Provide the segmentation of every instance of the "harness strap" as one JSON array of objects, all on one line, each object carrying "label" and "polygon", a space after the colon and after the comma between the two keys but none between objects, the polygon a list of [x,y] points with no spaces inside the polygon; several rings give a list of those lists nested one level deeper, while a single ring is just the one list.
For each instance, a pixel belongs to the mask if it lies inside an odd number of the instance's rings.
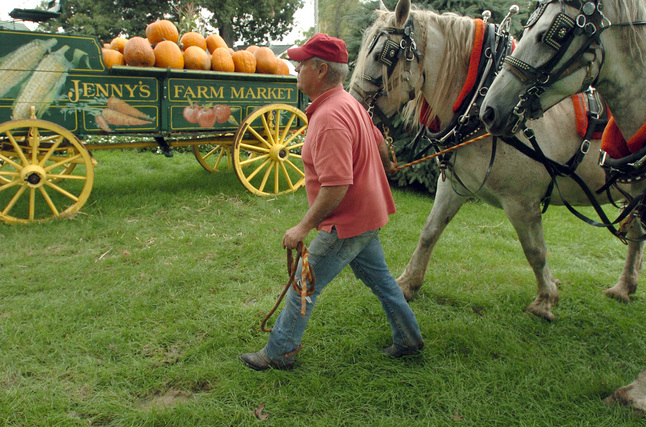
[{"label": "harness strap", "polygon": [[[628,239],[623,232],[618,231],[615,226],[629,216],[646,197],[646,191],[631,199],[628,205],[624,207],[622,212],[613,222],[608,218],[595,196],[583,179],[573,170],[568,166],[556,162],[546,157],[536,140],[533,130],[529,128],[525,128],[523,132],[533,147],[529,147],[515,137],[509,138],[504,136],[502,139],[511,146],[517,149],[529,157],[543,164],[552,179],[545,197],[548,204],[551,193],[555,187],[556,188],[563,203],[566,208],[579,219],[593,226],[606,228],[623,242],[629,241],[646,241],[646,234],[634,239]],[[582,190],[602,222],[595,221],[582,214],[566,201],[562,193],[556,179],[559,176],[565,176],[571,178]]]}]

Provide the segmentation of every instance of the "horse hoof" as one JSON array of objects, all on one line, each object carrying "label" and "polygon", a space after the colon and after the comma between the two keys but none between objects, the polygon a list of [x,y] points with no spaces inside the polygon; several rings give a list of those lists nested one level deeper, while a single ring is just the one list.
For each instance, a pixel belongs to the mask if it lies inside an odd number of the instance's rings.
[{"label": "horse hoof", "polygon": [[551,322],[552,321],[556,320],[556,316],[548,309],[543,308],[535,306],[536,305],[532,304],[527,309],[528,312],[540,318]]},{"label": "horse hoof", "polygon": [[628,292],[622,289],[616,289],[616,287],[615,287],[608,289],[603,293],[607,296],[618,301],[625,303],[629,303],[631,302],[631,298],[629,296]]}]

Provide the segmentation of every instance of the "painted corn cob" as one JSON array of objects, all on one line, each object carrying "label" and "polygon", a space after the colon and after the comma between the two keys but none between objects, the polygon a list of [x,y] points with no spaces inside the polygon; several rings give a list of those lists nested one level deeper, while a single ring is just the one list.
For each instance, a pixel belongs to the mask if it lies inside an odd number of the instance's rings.
[{"label": "painted corn cob", "polygon": [[34,40],[22,46],[5,56],[0,63],[0,98],[3,97],[17,85],[25,80],[37,66],[43,57],[57,42],[54,38],[43,40]]},{"label": "painted corn cob", "polygon": [[70,69],[75,66],[65,58],[65,53],[70,47],[64,46],[55,52],[49,54],[44,58],[40,62],[14,102],[12,116],[14,120],[30,118],[30,106],[36,107],[36,116],[41,117],[55,99],[66,80],[67,74]]}]

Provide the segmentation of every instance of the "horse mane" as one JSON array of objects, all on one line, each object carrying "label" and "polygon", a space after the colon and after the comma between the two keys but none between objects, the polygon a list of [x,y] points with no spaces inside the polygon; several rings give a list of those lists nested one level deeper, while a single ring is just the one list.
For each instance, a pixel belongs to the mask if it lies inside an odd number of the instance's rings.
[{"label": "horse mane", "polygon": [[[417,49],[422,53],[420,69],[424,67],[429,42],[428,28],[439,28],[444,38],[444,47],[438,57],[431,60],[440,64],[437,73],[438,78],[433,83],[433,92],[429,99],[424,97],[423,88],[425,77],[420,75],[414,88],[416,94],[415,98],[407,102],[400,112],[404,121],[418,127],[420,123],[417,119],[423,111],[427,114],[423,119],[424,123],[430,123],[437,117],[435,112],[444,109],[447,103],[453,104],[467,76],[475,29],[473,19],[450,12],[441,14],[413,6],[410,12],[410,16],[414,23],[414,38],[417,44]],[[355,69],[351,81],[352,86],[365,73],[366,61],[368,54],[367,49],[369,42],[384,28],[396,26],[394,12],[377,11],[378,15],[374,23],[365,31],[361,48],[358,54]],[[396,65],[390,77],[388,77],[386,65],[381,68],[386,95],[394,88],[405,83],[404,59],[400,59]],[[397,99],[392,100],[400,105],[408,100]],[[431,108],[424,108],[425,103]]]},{"label": "horse mane", "polygon": [[[642,0],[616,0],[604,5],[611,9],[611,14],[615,18],[611,20],[613,24],[624,23],[631,23],[641,21],[646,21],[646,3]],[[624,39],[629,41],[630,52],[633,59],[638,61],[642,64],[646,64],[645,58],[646,50],[646,35],[642,26],[636,26],[632,24],[624,27],[617,27],[610,31],[623,31]]]}]

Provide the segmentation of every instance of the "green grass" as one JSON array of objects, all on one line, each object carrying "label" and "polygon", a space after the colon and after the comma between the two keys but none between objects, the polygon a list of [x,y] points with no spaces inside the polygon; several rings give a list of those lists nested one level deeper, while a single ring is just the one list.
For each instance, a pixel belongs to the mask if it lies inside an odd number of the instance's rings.
[{"label": "green grass", "polygon": [[[242,366],[237,354],[260,349],[268,337],[258,329],[261,320],[274,303],[287,278],[282,232],[297,222],[307,207],[304,193],[262,199],[245,191],[232,171],[205,172],[190,153],[177,153],[171,159],[148,152],[112,151],[94,153],[99,161],[93,193],[77,218],[25,226],[0,226],[0,425],[220,426],[225,425],[327,426],[331,425],[602,426],[636,425],[644,422],[627,407],[607,408],[601,401],[618,387],[630,383],[646,365],[646,336],[643,289],[639,289],[631,305],[607,299],[602,291],[614,284],[621,270],[626,247],[606,232],[583,224],[564,209],[551,207],[544,220],[553,274],[563,281],[556,322],[545,322],[524,312],[536,293],[535,280],[503,211],[478,203],[466,204],[437,244],[420,296],[412,304],[427,344],[421,356],[394,361],[380,356],[380,348],[390,344],[390,331],[378,300],[347,270],[325,290],[309,325],[295,371],[256,372]],[[391,270],[397,278],[412,253],[433,201],[421,194],[394,190],[398,211],[380,234]],[[263,422],[252,413],[262,405]]]}]

